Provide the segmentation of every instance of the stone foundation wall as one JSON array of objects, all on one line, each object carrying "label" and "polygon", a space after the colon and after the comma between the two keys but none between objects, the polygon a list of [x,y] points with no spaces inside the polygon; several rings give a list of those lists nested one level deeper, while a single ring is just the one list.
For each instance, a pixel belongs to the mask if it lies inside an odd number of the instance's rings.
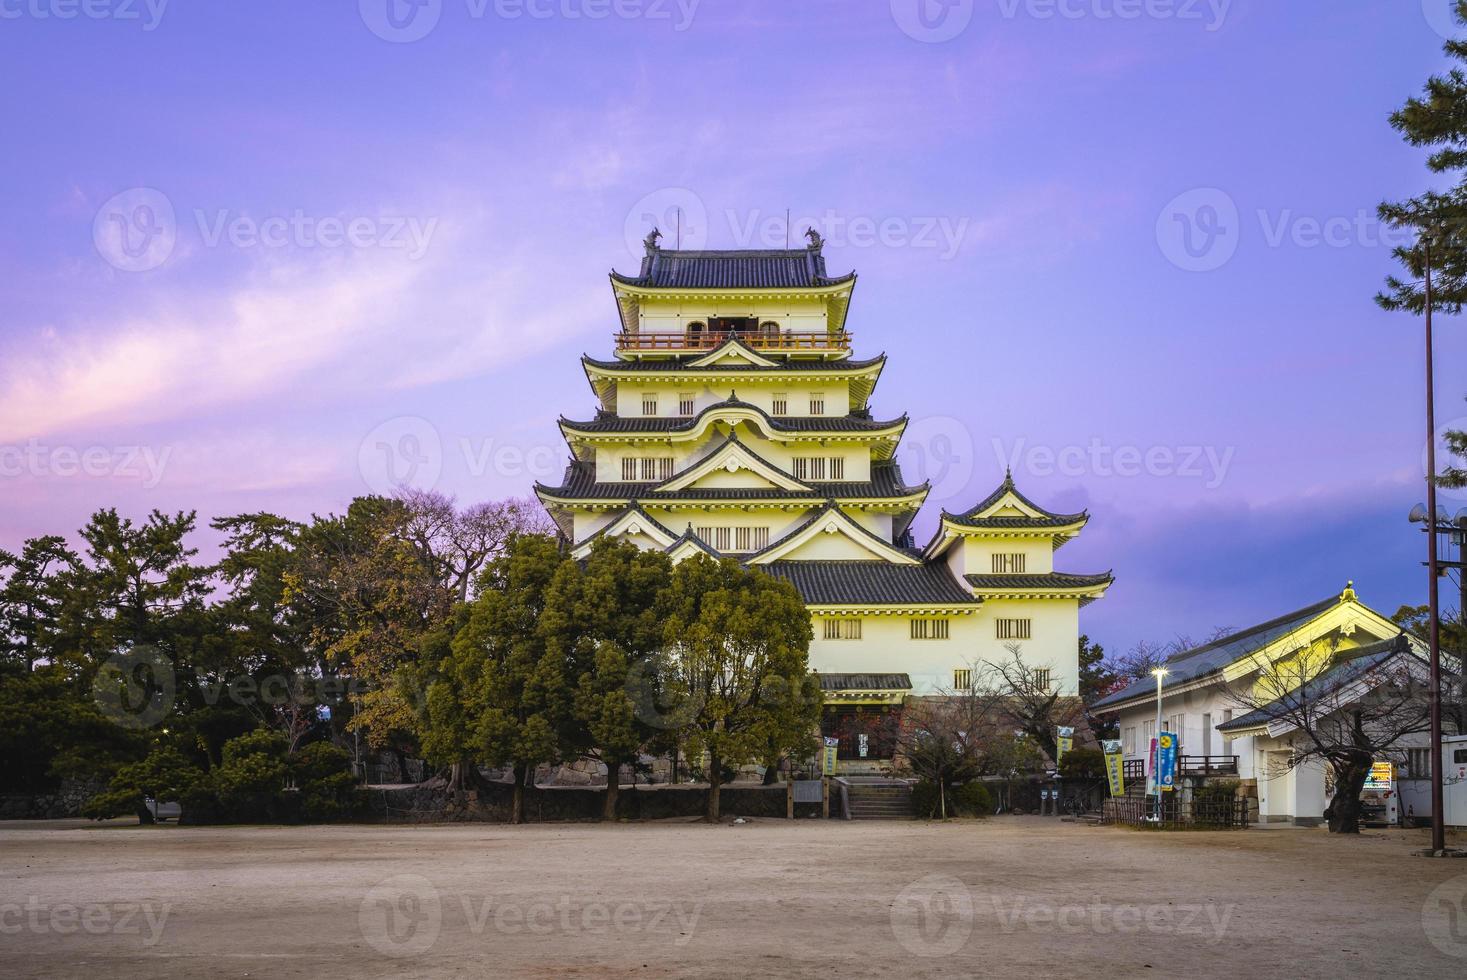
[{"label": "stone foundation wall", "polygon": [[[495,782],[475,793],[456,794],[439,787],[417,786],[362,790],[369,818],[385,822],[508,822],[513,788],[506,782]],[[654,787],[623,787],[618,795],[617,819],[633,820],[700,816],[706,811],[708,787],[704,785],[677,785]],[[535,822],[600,820],[604,801],[604,789],[554,786],[526,789],[525,814],[528,821]],[[786,790],[784,784],[768,787],[741,783],[724,786],[720,792],[720,808],[723,816],[784,817],[786,812]]]},{"label": "stone foundation wall", "polygon": [[57,819],[79,816],[81,807],[90,797],[107,788],[106,780],[81,780],[67,779],[55,791],[33,794],[0,794],[0,820],[33,819]]}]

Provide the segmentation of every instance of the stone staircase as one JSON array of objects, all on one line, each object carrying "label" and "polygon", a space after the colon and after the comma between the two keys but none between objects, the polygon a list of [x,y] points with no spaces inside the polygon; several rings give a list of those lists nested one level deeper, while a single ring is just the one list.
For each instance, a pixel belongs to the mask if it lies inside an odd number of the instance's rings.
[{"label": "stone staircase", "polygon": [[901,782],[865,783],[852,782],[848,789],[852,820],[894,819],[914,819],[915,813],[910,786]]}]

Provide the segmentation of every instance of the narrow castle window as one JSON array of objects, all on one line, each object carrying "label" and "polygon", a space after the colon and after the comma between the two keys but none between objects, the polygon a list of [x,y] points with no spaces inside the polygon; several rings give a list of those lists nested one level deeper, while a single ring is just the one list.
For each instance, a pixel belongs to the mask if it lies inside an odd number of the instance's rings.
[{"label": "narrow castle window", "polygon": [[820,416],[825,414],[825,400],[823,394],[811,396],[809,403],[809,414],[812,416]]},{"label": "narrow castle window", "polygon": [[658,415],[658,396],[654,393],[644,393],[642,396],[642,416],[654,417]]},{"label": "narrow castle window", "polygon": [[694,393],[681,393],[679,396],[679,414],[683,417],[690,417],[694,415],[694,411],[695,397]]},{"label": "narrow castle window", "polygon": [[1026,640],[1032,638],[1032,620],[1027,618],[1021,619],[997,619],[996,624],[997,638],[1001,640]]},{"label": "narrow castle window", "polygon": [[772,397],[772,415],[777,416],[786,416],[788,413],[788,393],[775,393]]},{"label": "narrow castle window", "polygon": [[1022,553],[1009,553],[999,554],[992,554],[992,572],[998,574],[1020,574],[1025,572],[1026,566],[1026,556]]}]

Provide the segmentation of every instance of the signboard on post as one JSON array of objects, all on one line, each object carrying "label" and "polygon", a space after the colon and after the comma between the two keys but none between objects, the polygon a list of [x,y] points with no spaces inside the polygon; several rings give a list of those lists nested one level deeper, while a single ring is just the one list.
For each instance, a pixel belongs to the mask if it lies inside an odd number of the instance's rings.
[{"label": "signboard on post", "polygon": [[1057,767],[1061,764],[1064,754],[1073,747],[1074,727],[1059,727],[1057,730],[1057,749],[1055,762]]},{"label": "signboard on post", "polygon": [[1177,741],[1174,733],[1162,731],[1157,740],[1157,775],[1156,780],[1158,788],[1162,793],[1175,790],[1177,755]]},{"label": "signboard on post", "polygon": [[1394,774],[1394,764],[1388,761],[1373,763],[1372,768],[1363,785],[1362,790],[1389,790],[1393,788]]},{"label": "signboard on post", "polygon": [[836,774],[837,755],[839,742],[837,738],[825,737],[822,761],[822,775],[831,776]]},{"label": "signboard on post", "polygon": [[1124,795],[1124,781],[1123,748],[1120,740],[1104,740],[1102,745],[1110,796],[1117,797]]}]

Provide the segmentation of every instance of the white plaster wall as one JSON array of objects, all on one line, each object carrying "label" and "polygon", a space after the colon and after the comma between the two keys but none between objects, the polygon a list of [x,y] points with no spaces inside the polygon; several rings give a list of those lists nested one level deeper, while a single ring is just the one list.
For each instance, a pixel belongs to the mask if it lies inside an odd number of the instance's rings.
[{"label": "white plaster wall", "polygon": [[[933,693],[951,688],[955,668],[980,668],[983,663],[1001,662],[1011,656],[1003,641],[996,640],[995,618],[1028,616],[1034,619],[1034,640],[1019,643],[1020,654],[1031,668],[1050,668],[1052,681],[1065,696],[1078,694],[1078,604],[1074,600],[986,603],[977,614],[950,617],[950,637],[946,640],[911,640],[907,616],[863,616],[862,640],[824,640],[820,616],[815,617],[811,659],[812,666],[825,672],[904,672],[911,675],[917,694]],[[995,613],[994,605],[1008,607]]]},{"label": "white plaster wall", "polygon": [[827,330],[827,308],[822,300],[797,300],[775,297],[722,300],[711,304],[707,300],[690,301],[662,301],[643,299],[640,304],[640,328],[642,332],[660,332],[683,333],[688,323],[694,320],[706,321],[713,316],[742,317],[751,316],[779,322],[783,332],[814,332]]},{"label": "white plaster wall", "polygon": [[727,400],[736,395],[740,400],[753,404],[772,415],[774,394],[786,394],[787,410],[785,415],[791,417],[810,417],[810,398],[816,394],[825,398],[825,416],[840,417],[848,413],[850,406],[849,381],[822,379],[817,376],[781,381],[751,374],[746,378],[741,376],[735,381],[696,384],[676,383],[641,384],[626,382],[617,385],[615,411],[620,418],[647,418],[643,413],[643,395],[657,394],[658,398],[658,417],[678,417],[680,394],[693,394],[695,414],[713,404]]}]

